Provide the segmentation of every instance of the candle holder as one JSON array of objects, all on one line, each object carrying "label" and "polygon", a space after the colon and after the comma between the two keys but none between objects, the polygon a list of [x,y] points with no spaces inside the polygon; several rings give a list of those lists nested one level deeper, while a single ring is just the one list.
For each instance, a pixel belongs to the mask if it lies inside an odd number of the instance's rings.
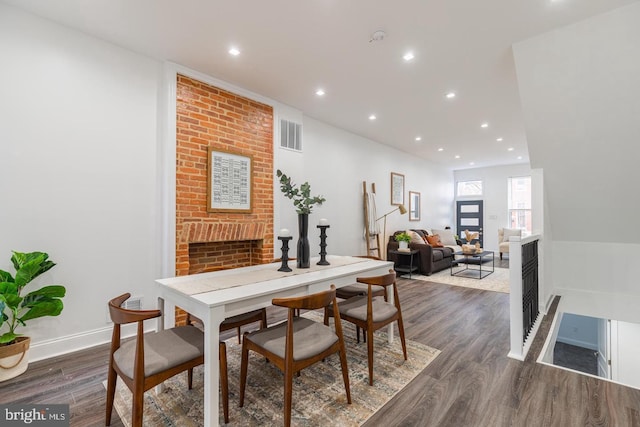
[{"label": "candle holder", "polygon": [[287,272],[291,272],[292,270],[288,265],[288,261],[289,241],[292,240],[292,236],[283,237],[279,236],[278,239],[282,241],[282,255],[281,259],[282,263],[278,271]]},{"label": "candle holder", "polygon": [[326,251],[326,245],[327,247],[326,240],[326,229],[330,227],[329,225],[319,225],[316,227],[320,229],[320,241],[321,239],[320,248],[320,261],[316,264],[319,265],[330,265],[330,264],[326,259],[327,252]]}]

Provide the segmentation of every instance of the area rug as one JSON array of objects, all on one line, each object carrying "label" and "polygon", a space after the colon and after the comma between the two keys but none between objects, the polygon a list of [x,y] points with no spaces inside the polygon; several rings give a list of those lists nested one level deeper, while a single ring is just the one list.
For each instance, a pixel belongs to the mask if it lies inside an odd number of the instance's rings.
[{"label": "area rug", "polygon": [[[481,279],[457,276],[451,276],[451,270],[448,268],[428,276],[412,274],[411,279],[441,283],[451,285],[478,289],[498,292],[509,293],[509,269],[496,267],[495,272]],[[400,277],[409,279],[409,275],[404,275]],[[477,268],[477,266],[473,266],[470,268]]]},{"label": "area rug", "polygon": [[[434,360],[441,351],[407,339],[408,360],[404,361],[400,340],[396,335],[393,343],[389,345],[386,334],[381,330],[374,333],[374,386],[368,386],[367,343],[356,343],[354,327],[350,323],[342,321],[346,345],[352,403],[347,405],[339,358],[336,353],[325,360],[301,371],[301,376],[294,378],[293,393],[292,426],[360,426]],[[235,337],[226,341],[228,362],[230,426],[283,426],[283,373],[251,351],[249,365],[244,408],[238,406],[241,347]],[[203,367],[199,366],[194,372],[193,389],[189,391],[186,384],[186,373],[179,374],[165,382],[165,390],[158,395],[153,389],[145,393],[144,414],[144,426],[172,426],[179,427],[203,425]],[[119,379],[114,406],[124,425],[131,427],[131,393]],[[321,322],[321,314],[309,311],[305,316]],[[219,424],[224,425],[221,406]]]}]

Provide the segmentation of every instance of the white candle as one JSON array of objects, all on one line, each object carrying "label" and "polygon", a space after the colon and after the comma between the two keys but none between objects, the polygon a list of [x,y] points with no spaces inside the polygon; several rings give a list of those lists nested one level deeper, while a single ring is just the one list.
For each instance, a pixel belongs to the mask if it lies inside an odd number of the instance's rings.
[{"label": "white candle", "polygon": [[321,226],[325,226],[329,225],[328,220],[324,218],[321,218],[319,221],[319,225]]},{"label": "white candle", "polygon": [[279,233],[279,237],[290,237],[290,231],[288,229],[284,228],[282,229],[281,229]]}]

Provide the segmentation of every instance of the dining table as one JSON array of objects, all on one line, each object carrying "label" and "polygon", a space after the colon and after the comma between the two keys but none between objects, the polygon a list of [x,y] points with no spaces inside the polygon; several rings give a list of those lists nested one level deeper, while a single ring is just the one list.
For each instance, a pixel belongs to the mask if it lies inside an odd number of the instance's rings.
[{"label": "dining table", "polygon": [[[310,268],[296,268],[292,265],[291,272],[280,271],[281,262],[271,263],[161,279],[155,280],[155,288],[158,298],[158,307],[164,315],[157,322],[157,330],[173,327],[175,322],[174,307],[177,306],[199,318],[203,322],[204,330],[205,360],[204,365],[204,427],[210,427],[219,425],[219,325],[225,318],[270,306],[273,298],[293,297],[316,293],[329,289],[332,284],[339,288],[356,282],[356,278],[386,274],[393,269],[393,263],[388,261],[349,256],[329,255],[325,257],[330,265],[317,265],[318,258],[312,258]],[[393,330],[391,324],[388,329],[389,340],[393,341]],[[392,293],[389,297],[392,304]]]}]

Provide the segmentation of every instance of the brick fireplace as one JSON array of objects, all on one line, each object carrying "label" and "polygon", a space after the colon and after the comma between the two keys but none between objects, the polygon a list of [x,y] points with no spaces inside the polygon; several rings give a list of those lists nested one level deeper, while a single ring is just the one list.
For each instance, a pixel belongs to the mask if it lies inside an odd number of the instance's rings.
[{"label": "brick fireplace", "polygon": [[[218,88],[179,74],[177,81],[176,124],[176,276],[271,262],[273,257],[274,234],[273,229],[273,111],[272,107]],[[253,158],[252,191],[253,205],[251,213],[207,213],[207,175],[208,171],[207,154],[208,146],[220,151],[232,152]]]}]

